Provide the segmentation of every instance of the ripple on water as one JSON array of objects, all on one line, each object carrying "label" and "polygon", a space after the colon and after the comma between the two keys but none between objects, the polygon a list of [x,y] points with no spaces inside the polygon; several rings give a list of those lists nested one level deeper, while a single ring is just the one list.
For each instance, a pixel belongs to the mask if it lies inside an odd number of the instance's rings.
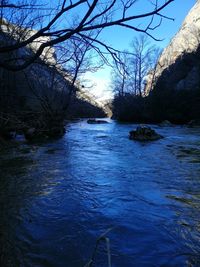
[{"label": "ripple on water", "polygon": [[[91,255],[98,237],[108,229],[112,228],[107,235],[110,241],[113,266],[120,267],[139,266],[143,267],[160,266],[191,266],[196,267],[200,266],[200,225],[199,221],[200,203],[200,191],[199,134],[197,130],[181,127],[165,127],[151,126],[166,138],[157,142],[147,143],[140,143],[128,140],[128,133],[137,125],[112,123],[101,125],[89,125],[84,120],[68,125],[68,131],[62,139],[45,143],[15,147],[0,154],[0,166],[1,170],[0,179],[0,238],[1,266],[6,267],[36,267],[83,267]],[[105,252],[105,244],[102,243],[95,262],[95,267],[107,266],[107,256]]]}]

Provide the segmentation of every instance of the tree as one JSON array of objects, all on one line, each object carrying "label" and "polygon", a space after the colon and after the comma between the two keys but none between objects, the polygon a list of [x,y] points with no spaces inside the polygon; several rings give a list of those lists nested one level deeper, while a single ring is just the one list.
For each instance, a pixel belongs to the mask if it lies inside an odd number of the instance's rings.
[{"label": "tree", "polygon": [[129,71],[131,74],[132,92],[133,94],[143,96],[147,94],[147,92],[145,92],[147,82],[153,82],[149,80],[151,74],[151,78],[153,81],[155,74],[155,67],[157,62],[160,49],[154,45],[151,45],[147,36],[143,35],[138,36],[140,37],[135,37],[131,45],[132,51],[131,49],[130,66],[130,70]]},{"label": "tree", "polygon": [[[76,92],[80,92],[86,86],[83,86],[84,80],[84,74],[90,72],[96,72],[100,68],[101,68],[103,64],[102,60],[100,61],[94,60],[96,56],[92,48],[92,41],[87,43],[83,42],[80,38],[72,38],[66,41],[59,46],[56,46],[56,62],[55,66],[63,76],[69,82],[67,100],[65,103],[63,110],[66,112],[70,103],[70,100],[73,94],[76,94]],[[91,31],[91,38],[95,34],[95,36],[98,35],[98,32],[94,33]]]},{"label": "tree", "polygon": [[146,100],[145,96],[148,94],[147,89],[147,83],[151,88],[155,77],[156,66],[158,55],[159,49],[155,46],[150,43],[146,35],[141,35],[134,38],[129,51],[124,52],[123,56],[121,59],[121,69],[117,65],[115,69],[115,73],[113,82],[113,86],[115,94],[113,105],[113,113],[114,117],[120,120],[125,120],[139,122],[146,122],[148,114],[146,106]]},{"label": "tree", "polygon": [[131,44],[131,49],[128,51],[124,51],[119,57],[121,64],[116,64],[113,73],[113,77],[112,82],[113,90],[118,96],[123,96],[127,93],[137,96],[143,96],[147,94],[146,89],[147,91],[146,84],[148,81],[148,86],[152,87],[153,81],[155,77],[156,65],[160,51],[160,49],[154,45],[150,44],[148,37],[145,35],[141,35],[134,38]]},{"label": "tree", "polygon": [[[46,51],[44,50],[76,37],[85,43],[90,44],[91,48],[97,51],[106,62],[105,54],[108,53],[112,56],[114,60],[119,61],[118,55],[118,51],[111,47],[101,39],[99,35],[94,38],[90,33],[97,30],[102,31],[106,28],[116,26],[136,31],[145,33],[155,39],[150,32],[159,26],[164,18],[168,18],[161,13],[173,0],[161,1],[145,1],[149,9],[146,13],[133,14],[134,8],[138,1],[134,0],[114,0],[110,1],[92,0],[74,0],[68,1],[64,0],[53,3],[47,3],[43,0],[40,1],[40,5],[30,0],[16,0],[15,4],[10,1],[1,1],[0,5],[2,17],[1,22],[1,35],[6,36],[8,43],[2,42],[0,49],[1,58],[0,61],[0,66],[9,70],[16,71],[24,69],[39,58]],[[12,53],[24,48],[30,48],[34,46],[34,53],[28,53],[19,59],[19,52],[13,58],[7,58],[8,53]],[[135,24],[140,18],[145,20],[141,27]],[[37,32],[32,30],[37,28]],[[159,17],[159,21],[155,19]]]},{"label": "tree", "polygon": [[119,58],[120,60],[120,64],[115,64],[113,68],[112,75],[112,89],[115,95],[116,95],[119,97],[123,97],[127,92],[128,88],[129,74],[129,55],[128,51],[124,51],[124,52],[120,54]]}]

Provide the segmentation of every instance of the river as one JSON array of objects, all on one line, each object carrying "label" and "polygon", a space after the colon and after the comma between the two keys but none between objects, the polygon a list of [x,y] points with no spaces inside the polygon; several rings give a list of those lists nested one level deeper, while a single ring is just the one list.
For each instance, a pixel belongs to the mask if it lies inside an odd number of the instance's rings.
[{"label": "river", "polygon": [[[151,126],[166,138],[153,142],[140,143],[128,139],[128,132],[137,126],[132,124],[120,124],[110,120],[108,124],[87,124],[86,119],[67,124],[67,132],[63,138],[41,143],[28,144],[19,138],[18,143],[1,150],[0,155],[0,253],[1,267],[84,267],[90,259],[98,239],[104,232],[107,239],[102,239],[97,251],[93,267],[108,267],[108,254],[111,258],[111,267],[151,267],[156,266],[179,267],[195,267],[200,266],[200,129],[177,126],[173,127]],[[110,243],[110,253],[107,247]]]}]

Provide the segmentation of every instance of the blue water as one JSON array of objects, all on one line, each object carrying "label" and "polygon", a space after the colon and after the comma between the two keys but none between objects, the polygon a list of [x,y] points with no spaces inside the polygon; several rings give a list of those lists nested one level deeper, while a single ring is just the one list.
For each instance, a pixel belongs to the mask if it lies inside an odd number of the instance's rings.
[{"label": "blue water", "polygon": [[[112,267],[151,267],[156,266],[179,267],[200,267],[200,128],[192,129],[185,127],[164,127],[152,126],[166,138],[150,143],[139,143],[128,139],[128,132],[137,126],[132,124],[121,124],[111,121],[107,124],[92,125],[83,120],[67,125],[67,132],[62,139],[35,144],[26,144],[23,140],[19,140],[20,145],[14,146],[0,152],[0,237],[1,267],[84,267],[91,257],[98,237],[109,229],[106,235],[110,243],[110,250]],[[98,248],[93,267],[108,267],[106,243],[102,241]]]}]

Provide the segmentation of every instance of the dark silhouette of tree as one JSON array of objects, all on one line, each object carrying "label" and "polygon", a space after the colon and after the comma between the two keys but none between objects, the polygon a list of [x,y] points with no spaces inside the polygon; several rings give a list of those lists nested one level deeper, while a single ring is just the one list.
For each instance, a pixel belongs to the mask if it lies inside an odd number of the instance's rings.
[{"label": "dark silhouette of tree", "polygon": [[[1,55],[0,66],[9,70],[16,71],[24,69],[39,58],[43,54],[45,50],[68,40],[75,39],[80,39],[91,46],[106,62],[106,53],[110,53],[114,60],[119,61],[118,55],[118,51],[111,47],[106,43],[100,39],[100,35],[95,37],[91,36],[91,31],[102,31],[106,28],[117,26],[123,28],[145,33],[155,39],[151,32],[162,23],[163,18],[171,19],[162,14],[162,11],[175,0],[161,1],[145,1],[149,9],[146,13],[133,14],[134,8],[137,3],[137,0],[114,0],[110,1],[92,0],[59,1],[47,4],[42,0],[38,5],[36,1],[28,0],[20,0],[15,2],[9,1],[1,1],[0,5],[1,11],[1,35],[5,35],[9,42],[2,42],[0,46],[0,53]],[[18,51],[24,48],[30,48],[34,46],[34,53],[27,53],[18,59],[20,53],[12,54],[12,58],[8,58],[6,54]],[[133,23],[144,18],[143,26],[138,26]],[[37,29],[37,31],[32,30]]]},{"label": "dark silhouette of tree", "polygon": [[[139,36],[134,38],[131,44],[131,49],[123,53],[123,57],[120,58],[121,62],[120,66],[116,65],[114,72],[113,81],[112,87],[115,95],[113,103],[113,113],[114,117],[123,120],[131,120],[137,122],[144,122],[147,120],[146,97],[150,91],[147,91],[151,88],[155,78],[156,65],[159,53],[159,49],[154,45],[149,42],[148,36],[144,35]],[[147,82],[150,85],[147,89]]]},{"label": "dark silhouette of tree", "polygon": [[114,68],[113,73],[112,85],[114,93],[119,96],[123,96],[128,93],[137,96],[144,96],[148,94],[146,91],[146,83],[148,82],[149,84],[153,83],[154,78],[155,74],[154,74],[158,57],[160,53],[160,49],[154,45],[149,42],[148,36],[144,35],[139,36],[134,38],[131,44],[131,49],[128,51],[124,51],[119,57],[121,64],[116,64]]},{"label": "dark silhouette of tree", "polygon": [[120,60],[120,64],[114,64],[112,74],[112,89],[115,95],[119,97],[123,97],[128,91],[129,74],[129,70],[130,56],[128,52],[129,51],[124,51],[124,52],[120,54],[119,58]]},{"label": "dark silhouette of tree", "polygon": [[147,80],[148,73],[154,69],[157,62],[159,49],[155,46],[150,43],[148,38],[144,35],[140,35],[139,37],[135,37],[131,45],[132,50],[131,52],[132,54],[130,60],[130,67],[131,78],[132,88],[132,92],[136,95],[144,96],[147,92],[145,92],[146,78]]}]

